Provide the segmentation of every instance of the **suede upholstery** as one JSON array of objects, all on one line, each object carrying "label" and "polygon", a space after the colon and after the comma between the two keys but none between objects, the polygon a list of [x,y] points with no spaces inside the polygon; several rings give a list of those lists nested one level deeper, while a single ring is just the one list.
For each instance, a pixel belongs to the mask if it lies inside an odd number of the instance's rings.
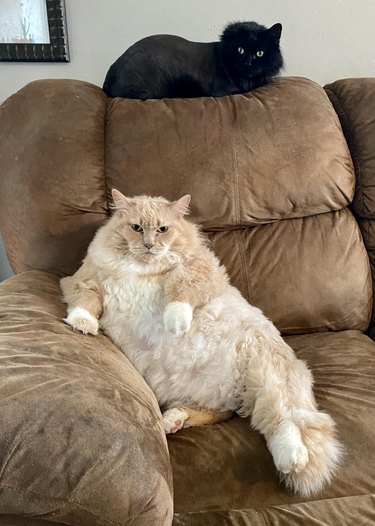
[{"label": "suede upholstery", "polygon": [[[367,525],[375,523],[374,491],[375,343],[366,333],[373,334],[373,284],[375,272],[375,150],[375,79],[340,80],[324,89],[304,78],[281,78],[249,94],[218,98],[156,100],[142,101],[107,98],[99,88],[84,82],[65,80],[32,82],[0,106],[0,225],[10,262],[17,275],[0,286],[0,526],[38,526],[54,524],[77,526],[170,526],[211,526]],[[218,425],[184,430],[165,440],[155,396],[125,357],[104,334],[94,337],[74,333],[62,320],[65,313],[58,284],[59,276],[76,271],[93,235],[110,213],[110,191],[113,186],[128,195],[144,194],[163,195],[170,199],[192,193],[192,218],[202,223],[216,253],[227,267],[232,281],[249,301],[264,310],[314,372],[316,401],[334,417],[347,453],[331,485],[309,501],[292,495],[280,484],[263,438],[238,416]]]},{"label": "suede upholstery", "polygon": [[[371,263],[373,286],[375,282],[375,187],[374,183],[375,161],[374,135],[375,131],[374,117],[375,113],[375,100],[374,96],[375,84],[375,78],[358,81],[351,79],[346,79],[326,86],[327,93],[339,116],[345,136],[349,146],[354,163],[357,177],[356,191],[353,205],[368,253]],[[371,323],[370,334],[375,337],[375,310],[373,307]],[[360,101],[359,106],[355,101]]]},{"label": "suede upholstery", "polygon": [[60,291],[57,277],[41,271],[29,271],[2,283],[0,299],[1,325],[0,333],[1,373],[0,391],[2,428],[1,443],[7,445],[6,454],[2,458],[2,474],[0,488],[0,510],[14,515],[43,516],[44,520],[89,526],[133,523],[144,526],[154,523],[166,524],[170,523],[172,502],[172,481],[166,441],[160,421],[160,413],[155,397],[141,377],[117,348],[103,334],[91,339],[73,332],[62,321],[65,310],[59,299]]},{"label": "suede upholstery", "polygon": [[[168,439],[174,476],[176,517],[175,524],[200,526],[222,524],[251,526],[256,525],[321,525],[357,524],[355,517],[363,518],[359,524],[375,524],[374,489],[374,469],[375,461],[373,408],[375,400],[374,388],[368,381],[375,376],[375,357],[373,340],[358,331],[342,331],[290,336],[286,340],[310,366],[315,378],[315,395],[320,406],[335,417],[345,449],[345,457],[333,484],[308,503],[304,499],[288,494],[278,482],[271,457],[261,436],[249,427],[246,421],[236,417],[225,423],[207,428],[197,428],[182,431]],[[221,522],[217,511],[218,500],[222,509]],[[190,467],[194,458],[194,470]]]}]

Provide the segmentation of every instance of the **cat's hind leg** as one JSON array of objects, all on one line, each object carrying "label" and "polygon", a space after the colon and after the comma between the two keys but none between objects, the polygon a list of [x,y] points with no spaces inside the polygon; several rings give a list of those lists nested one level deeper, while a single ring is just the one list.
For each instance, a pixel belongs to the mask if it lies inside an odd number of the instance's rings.
[{"label": "cat's hind leg", "polygon": [[167,434],[174,433],[183,428],[207,425],[221,422],[229,419],[233,415],[233,411],[224,411],[220,412],[204,408],[194,408],[186,406],[181,406],[174,408],[170,408],[163,412],[163,421],[164,429]]},{"label": "cat's hind leg", "polygon": [[341,456],[341,447],[335,436],[335,423],[329,415],[318,410],[312,390],[312,376],[305,363],[297,358],[292,350],[280,337],[273,338],[254,331],[250,333],[243,344],[242,355],[244,368],[244,391],[242,397],[243,403],[240,415],[251,414],[252,426],[263,434],[281,477],[290,489],[304,497],[319,492],[325,483],[329,482]]},{"label": "cat's hind leg", "polygon": [[188,418],[188,413],[181,408],[177,407],[175,408],[171,408],[164,411],[162,416],[164,429],[166,434],[176,433],[179,430],[183,428],[185,423]]}]

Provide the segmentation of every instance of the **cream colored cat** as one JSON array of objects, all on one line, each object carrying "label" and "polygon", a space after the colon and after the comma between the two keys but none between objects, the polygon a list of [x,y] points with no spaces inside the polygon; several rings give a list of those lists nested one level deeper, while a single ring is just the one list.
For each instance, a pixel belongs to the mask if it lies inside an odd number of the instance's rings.
[{"label": "cream colored cat", "polygon": [[198,227],[185,219],[191,196],[185,196],[172,204],[163,198],[139,197],[128,199],[114,189],[113,194],[116,210],[112,218],[97,233],[80,268],[74,276],[61,279],[61,285],[68,310],[67,323],[84,333],[97,334],[99,326],[122,350],[152,388],[162,409],[165,432],[172,434],[183,427],[215,422],[225,419],[234,411],[243,417],[251,416],[251,425],[263,434],[278,470],[288,487],[304,497],[316,493],[328,481],[339,460],[341,449],[335,437],[334,422],[328,414],[318,411],[312,390],[312,375],[303,361],[297,359],[291,348],[286,344],[273,324],[256,308],[247,303],[238,290],[230,285],[226,271],[209,248]]}]

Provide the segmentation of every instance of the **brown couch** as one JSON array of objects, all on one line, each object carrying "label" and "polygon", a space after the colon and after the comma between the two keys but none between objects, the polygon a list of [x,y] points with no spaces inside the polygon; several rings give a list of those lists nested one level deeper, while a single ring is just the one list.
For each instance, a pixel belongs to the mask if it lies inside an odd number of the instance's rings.
[{"label": "brown couch", "polygon": [[[33,82],[8,99],[0,108],[0,227],[15,277],[0,284],[0,526],[44,526],[58,524],[81,526],[168,526],[173,521],[174,526],[334,526],[375,524],[375,358],[372,272],[375,261],[375,79],[340,80],[324,88],[304,78],[282,78],[252,93],[220,98],[139,101],[107,98],[100,88],[81,81],[53,80]],[[124,356],[103,334],[95,337],[74,333],[62,320],[65,310],[60,298],[59,276],[75,272],[95,231],[108,218],[112,186],[129,195],[147,193],[172,199],[191,192],[193,217],[204,225],[213,247],[227,267],[233,282],[250,302],[262,308],[314,372],[317,402],[335,418],[346,455],[331,485],[309,500],[293,496],[280,484],[263,438],[239,417],[218,425],[184,430],[166,440],[160,422],[160,412],[152,392]]]}]

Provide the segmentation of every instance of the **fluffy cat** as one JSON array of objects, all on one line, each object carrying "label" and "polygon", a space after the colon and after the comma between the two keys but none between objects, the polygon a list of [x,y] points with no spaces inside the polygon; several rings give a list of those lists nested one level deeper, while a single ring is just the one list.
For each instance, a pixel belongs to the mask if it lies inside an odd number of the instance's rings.
[{"label": "fluffy cat", "polygon": [[340,446],[335,437],[334,422],[328,414],[319,411],[312,392],[312,375],[303,361],[297,359],[293,351],[284,341],[275,327],[258,308],[251,306],[229,282],[227,272],[207,244],[198,227],[185,219],[190,199],[188,194],[172,204],[163,198],[139,197],[128,199],[115,189],[113,194],[116,210],[112,217],[95,235],[83,264],[73,277],[62,278],[61,285],[68,312],[66,323],[85,333],[97,334],[99,326],[122,350],[152,388],[163,411],[163,422],[166,433],[173,433],[184,427],[221,421],[236,412],[243,417],[251,416],[251,425],[263,434],[280,475],[288,487],[303,497],[318,492],[329,479],[340,458]]},{"label": "fluffy cat", "polygon": [[281,24],[275,24],[269,29],[254,22],[232,23],[225,28],[219,42],[202,43],[189,41],[181,37],[170,35],[155,35],[147,37],[137,42],[121,55],[111,67],[107,73],[103,88],[108,96],[140,99],[212,96],[220,96],[247,92],[265,84],[280,72],[283,62],[279,44],[282,28]]}]

